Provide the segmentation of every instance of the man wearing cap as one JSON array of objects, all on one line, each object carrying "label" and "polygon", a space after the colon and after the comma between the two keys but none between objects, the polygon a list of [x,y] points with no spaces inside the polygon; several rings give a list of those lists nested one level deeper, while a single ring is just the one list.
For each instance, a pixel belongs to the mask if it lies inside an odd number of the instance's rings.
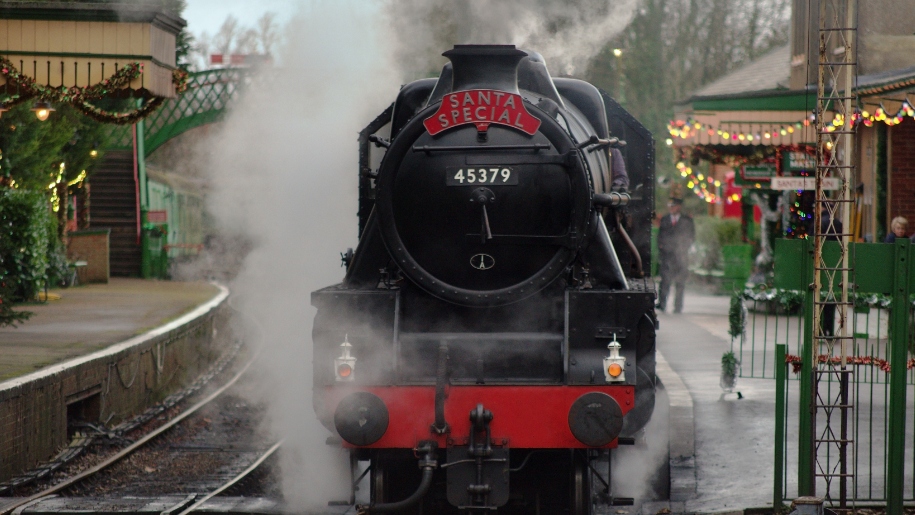
[{"label": "man wearing cap", "polygon": [[661,218],[658,239],[661,281],[658,302],[659,309],[664,312],[672,284],[676,285],[676,292],[674,304],[674,313],[682,313],[683,306],[685,285],[688,274],[688,251],[694,240],[695,234],[693,219],[687,215],[681,213],[683,199],[672,195],[668,204],[668,214]]}]

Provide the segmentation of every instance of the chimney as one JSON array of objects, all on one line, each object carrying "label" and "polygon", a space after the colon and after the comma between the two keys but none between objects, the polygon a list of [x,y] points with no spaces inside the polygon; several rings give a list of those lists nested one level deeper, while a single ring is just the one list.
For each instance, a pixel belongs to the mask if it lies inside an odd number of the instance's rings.
[{"label": "chimney", "polygon": [[450,59],[453,69],[452,87],[451,92],[474,89],[492,89],[505,91],[518,94],[518,65],[523,58],[527,57],[527,53],[518,49],[513,45],[457,45],[452,49],[441,54]]}]

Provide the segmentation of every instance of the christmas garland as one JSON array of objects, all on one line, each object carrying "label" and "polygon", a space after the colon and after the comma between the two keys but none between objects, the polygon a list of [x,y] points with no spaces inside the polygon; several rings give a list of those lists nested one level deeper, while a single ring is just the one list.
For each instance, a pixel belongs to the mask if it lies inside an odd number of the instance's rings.
[{"label": "christmas garland", "polygon": [[738,338],[744,334],[745,330],[747,313],[746,314],[746,309],[739,294],[736,293],[731,297],[729,313],[729,329],[728,333],[732,339]]},{"label": "christmas garland", "polygon": [[[678,161],[687,161],[696,165],[703,160],[715,164],[724,164],[734,169],[746,164],[757,164],[775,157],[776,153],[775,148],[770,146],[751,146],[728,147],[726,152],[723,145],[696,145],[691,147],[680,147],[676,149]],[[743,155],[732,152],[737,148],[742,149]]]},{"label": "christmas garland", "polygon": [[[5,102],[6,107],[12,107],[33,98],[43,101],[70,104],[85,115],[103,123],[124,124],[131,124],[147,116],[161,105],[164,100],[160,97],[155,97],[147,101],[143,106],[129,112],[110,112],[95,106],[90,102],[104,98],[113,92],[126,87],[143,73],[143,64],[137,62],[127,64],[110,77],[97,84],[83,88],[76,86],[68,87],[55,87],[38,84],[30,77],[23,74],[6,58],[0,56],[0,72],[8,84],[7,88],[14,87],[18,93]],[[183,70],[177,69],[172,71],[172,81],[178,94],[183,93],[187,88],[188,73]]]},{"label": "christmas garland", "polygon": [[[884,359],[871,356],[847,356],[846,363],[850,365],[868,365],[877,367],[884,372],[889,373],[891,369],[889,362]],[[784,361],[792,366],[792,371],[796,374],[800,372],[802,367],[803,362],[799,356],[788,354]],[[841,357],[825,355],[817,356],[816,361],[819,363],[830,363],[834,365],[841,365]],[[915,358],[910,358],[905,365],[908,370],[915,368]]]}]

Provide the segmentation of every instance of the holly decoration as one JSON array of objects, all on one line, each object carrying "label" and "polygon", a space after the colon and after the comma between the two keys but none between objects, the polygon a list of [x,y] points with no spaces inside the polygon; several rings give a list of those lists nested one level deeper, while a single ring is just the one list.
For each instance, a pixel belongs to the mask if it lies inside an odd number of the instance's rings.
[{"label": "holly decoration", "polygon": [[[118,124],[132,124],[150,114],[163,103],[164,99],[160,97],[151,98],[140,107],[134,110],[125,112],[110,112],[93,105],[93,101],[99,100],[118,90],[125,88],[143,73],[143,63],[136,62],[127,64],[113,75],[99,83],[88,87],[55,87],[38,84],[30,77],[23,74],[6,58],[0,56],[0,73],[7,81],[7,91],[14,90],[18,92],[5,102],[7,109],[31,99],[50,102],[70,104],[84,114],[100,122]],[[178,94],[187,90],[187,72],[179,69],[172,72],[172,80]]]}]

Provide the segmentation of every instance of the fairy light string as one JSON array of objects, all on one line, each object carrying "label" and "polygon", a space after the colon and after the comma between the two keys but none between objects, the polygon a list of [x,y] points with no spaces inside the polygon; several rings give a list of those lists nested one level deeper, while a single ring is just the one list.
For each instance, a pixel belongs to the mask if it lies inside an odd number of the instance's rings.
[{"label": "fairy light string", "polygon": [[[717,126],[701,122],[692,117],[688,117],[684,120],[672,120],[668,122],[667,129],[671,137],[666,140],[669,146],[673,144],[674,138],[685,139],[695,138],[704,134],[710,137],[718,136],[721,140],[737,144],[762,142],[790,136],[799,129],[811,126],[816,119],[812,114],[794,123],[774,123],[756,122],[761,128],[755,131],[751,129],[745,131],[739,122],[727,123]],[[906,117],[915,118],[915,106],[906,98],[895,113],[890,113],[882,104],[872,111],[858,107],[847,121],[841,113],[835,114],[832,121],[824,127],[826,132],[833,132],[840,129],[850,121],[849,129],[861,125],[872,127],[874,123],[881,122],[889,126],[899,125]],[[739,126],[735,131],[733,125]],[[763,130],[763,126],[769,127]]]}]

